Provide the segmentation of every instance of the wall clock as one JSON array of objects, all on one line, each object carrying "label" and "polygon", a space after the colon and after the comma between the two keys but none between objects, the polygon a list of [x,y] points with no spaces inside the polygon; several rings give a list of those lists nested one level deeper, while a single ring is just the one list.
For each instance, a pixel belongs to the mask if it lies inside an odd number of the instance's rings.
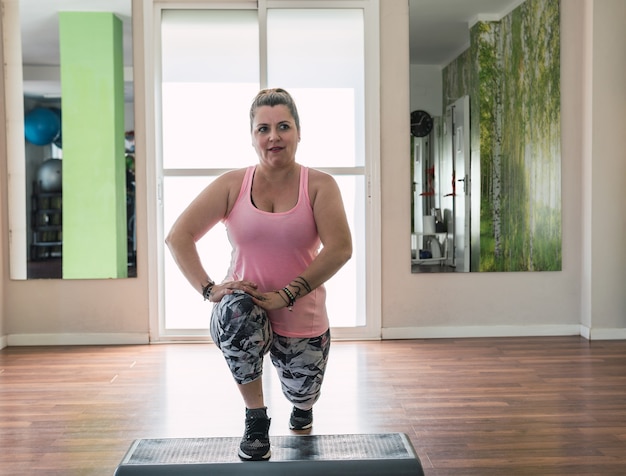
[{"label": "wall clock", "polygon": [[411,132],[413,136],[420,137],[424,137],[428,135],[432,130],[433,126],[433,118],[426,111],[420,110],[415,111],[411,112]]}]

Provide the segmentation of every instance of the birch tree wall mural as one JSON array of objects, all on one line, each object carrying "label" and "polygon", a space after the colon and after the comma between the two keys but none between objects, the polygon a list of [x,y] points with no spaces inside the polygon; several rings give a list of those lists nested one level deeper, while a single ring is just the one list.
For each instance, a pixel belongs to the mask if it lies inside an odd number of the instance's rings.
[{"label": "birch tree wall mural", "polygon": [[443,70],[443,93],[444,105],[463,95],[470,95],[470,108],[472,162],[480,165],[480,259],[471,261],[478,263],[476,271],[554,271],[562,269],[560,102],[560,0],[527,0],[499,22],[478,22],[470,29],[471,47]]}]

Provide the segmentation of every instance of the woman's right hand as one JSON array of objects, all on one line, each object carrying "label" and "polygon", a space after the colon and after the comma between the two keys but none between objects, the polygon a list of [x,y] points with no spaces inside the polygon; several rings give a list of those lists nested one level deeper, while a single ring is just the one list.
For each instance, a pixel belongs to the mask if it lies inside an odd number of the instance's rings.
[{"label": "woman's right hand", "polygon": [[236,291],[242,291],[254,296],[258,295],[257,284],[253,282],[245,280],[241,280],[239,281],[232,281],[216,284],[213,286],[209,296],[209,301],[214,302],[219,302],[226,295],[232,294]]}]

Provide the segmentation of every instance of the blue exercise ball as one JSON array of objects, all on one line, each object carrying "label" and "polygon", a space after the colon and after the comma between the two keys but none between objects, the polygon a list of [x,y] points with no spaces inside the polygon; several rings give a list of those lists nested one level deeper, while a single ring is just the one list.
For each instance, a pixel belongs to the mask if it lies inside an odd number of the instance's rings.
[{"label": "blue exercise ball", "polygon": [[57,138],[60,133],[61,127],[61,123],[59,115],[50,109],[39,107],[28,112],[25,116],[24,122],[25,136],[27,141],[33,144],[42,146],[50,144]]},{"label": "blue exercise ball", "polygon": [[39,167],[37,173],[37,181],[40,191],[46,193],[57,192],[61,192],[62,188],[62,160],[52,158],[44,161]]},{"label": "blue exercise ball", "polygon": [[61,149],[62,147],[62,114],[61,109],[54,107],[53,107],[49,109],[53,112],[58,116],[59,120],[59,132],[56,138],[52,141],[54,145]]}]

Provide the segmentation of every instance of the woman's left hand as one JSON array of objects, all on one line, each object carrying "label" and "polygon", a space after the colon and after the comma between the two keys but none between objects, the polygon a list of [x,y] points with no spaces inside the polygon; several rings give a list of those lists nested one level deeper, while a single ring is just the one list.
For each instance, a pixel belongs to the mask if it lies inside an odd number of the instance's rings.
[{"label": "woman's left hand", "polygon": [[272,292],[260,293],[254,292],[249,294],[253,297],[253,301],[259,306],[266,310],[272,310],[279,309],[287,307],[287,303],[283,297],[276,291],[270,291]]}]

